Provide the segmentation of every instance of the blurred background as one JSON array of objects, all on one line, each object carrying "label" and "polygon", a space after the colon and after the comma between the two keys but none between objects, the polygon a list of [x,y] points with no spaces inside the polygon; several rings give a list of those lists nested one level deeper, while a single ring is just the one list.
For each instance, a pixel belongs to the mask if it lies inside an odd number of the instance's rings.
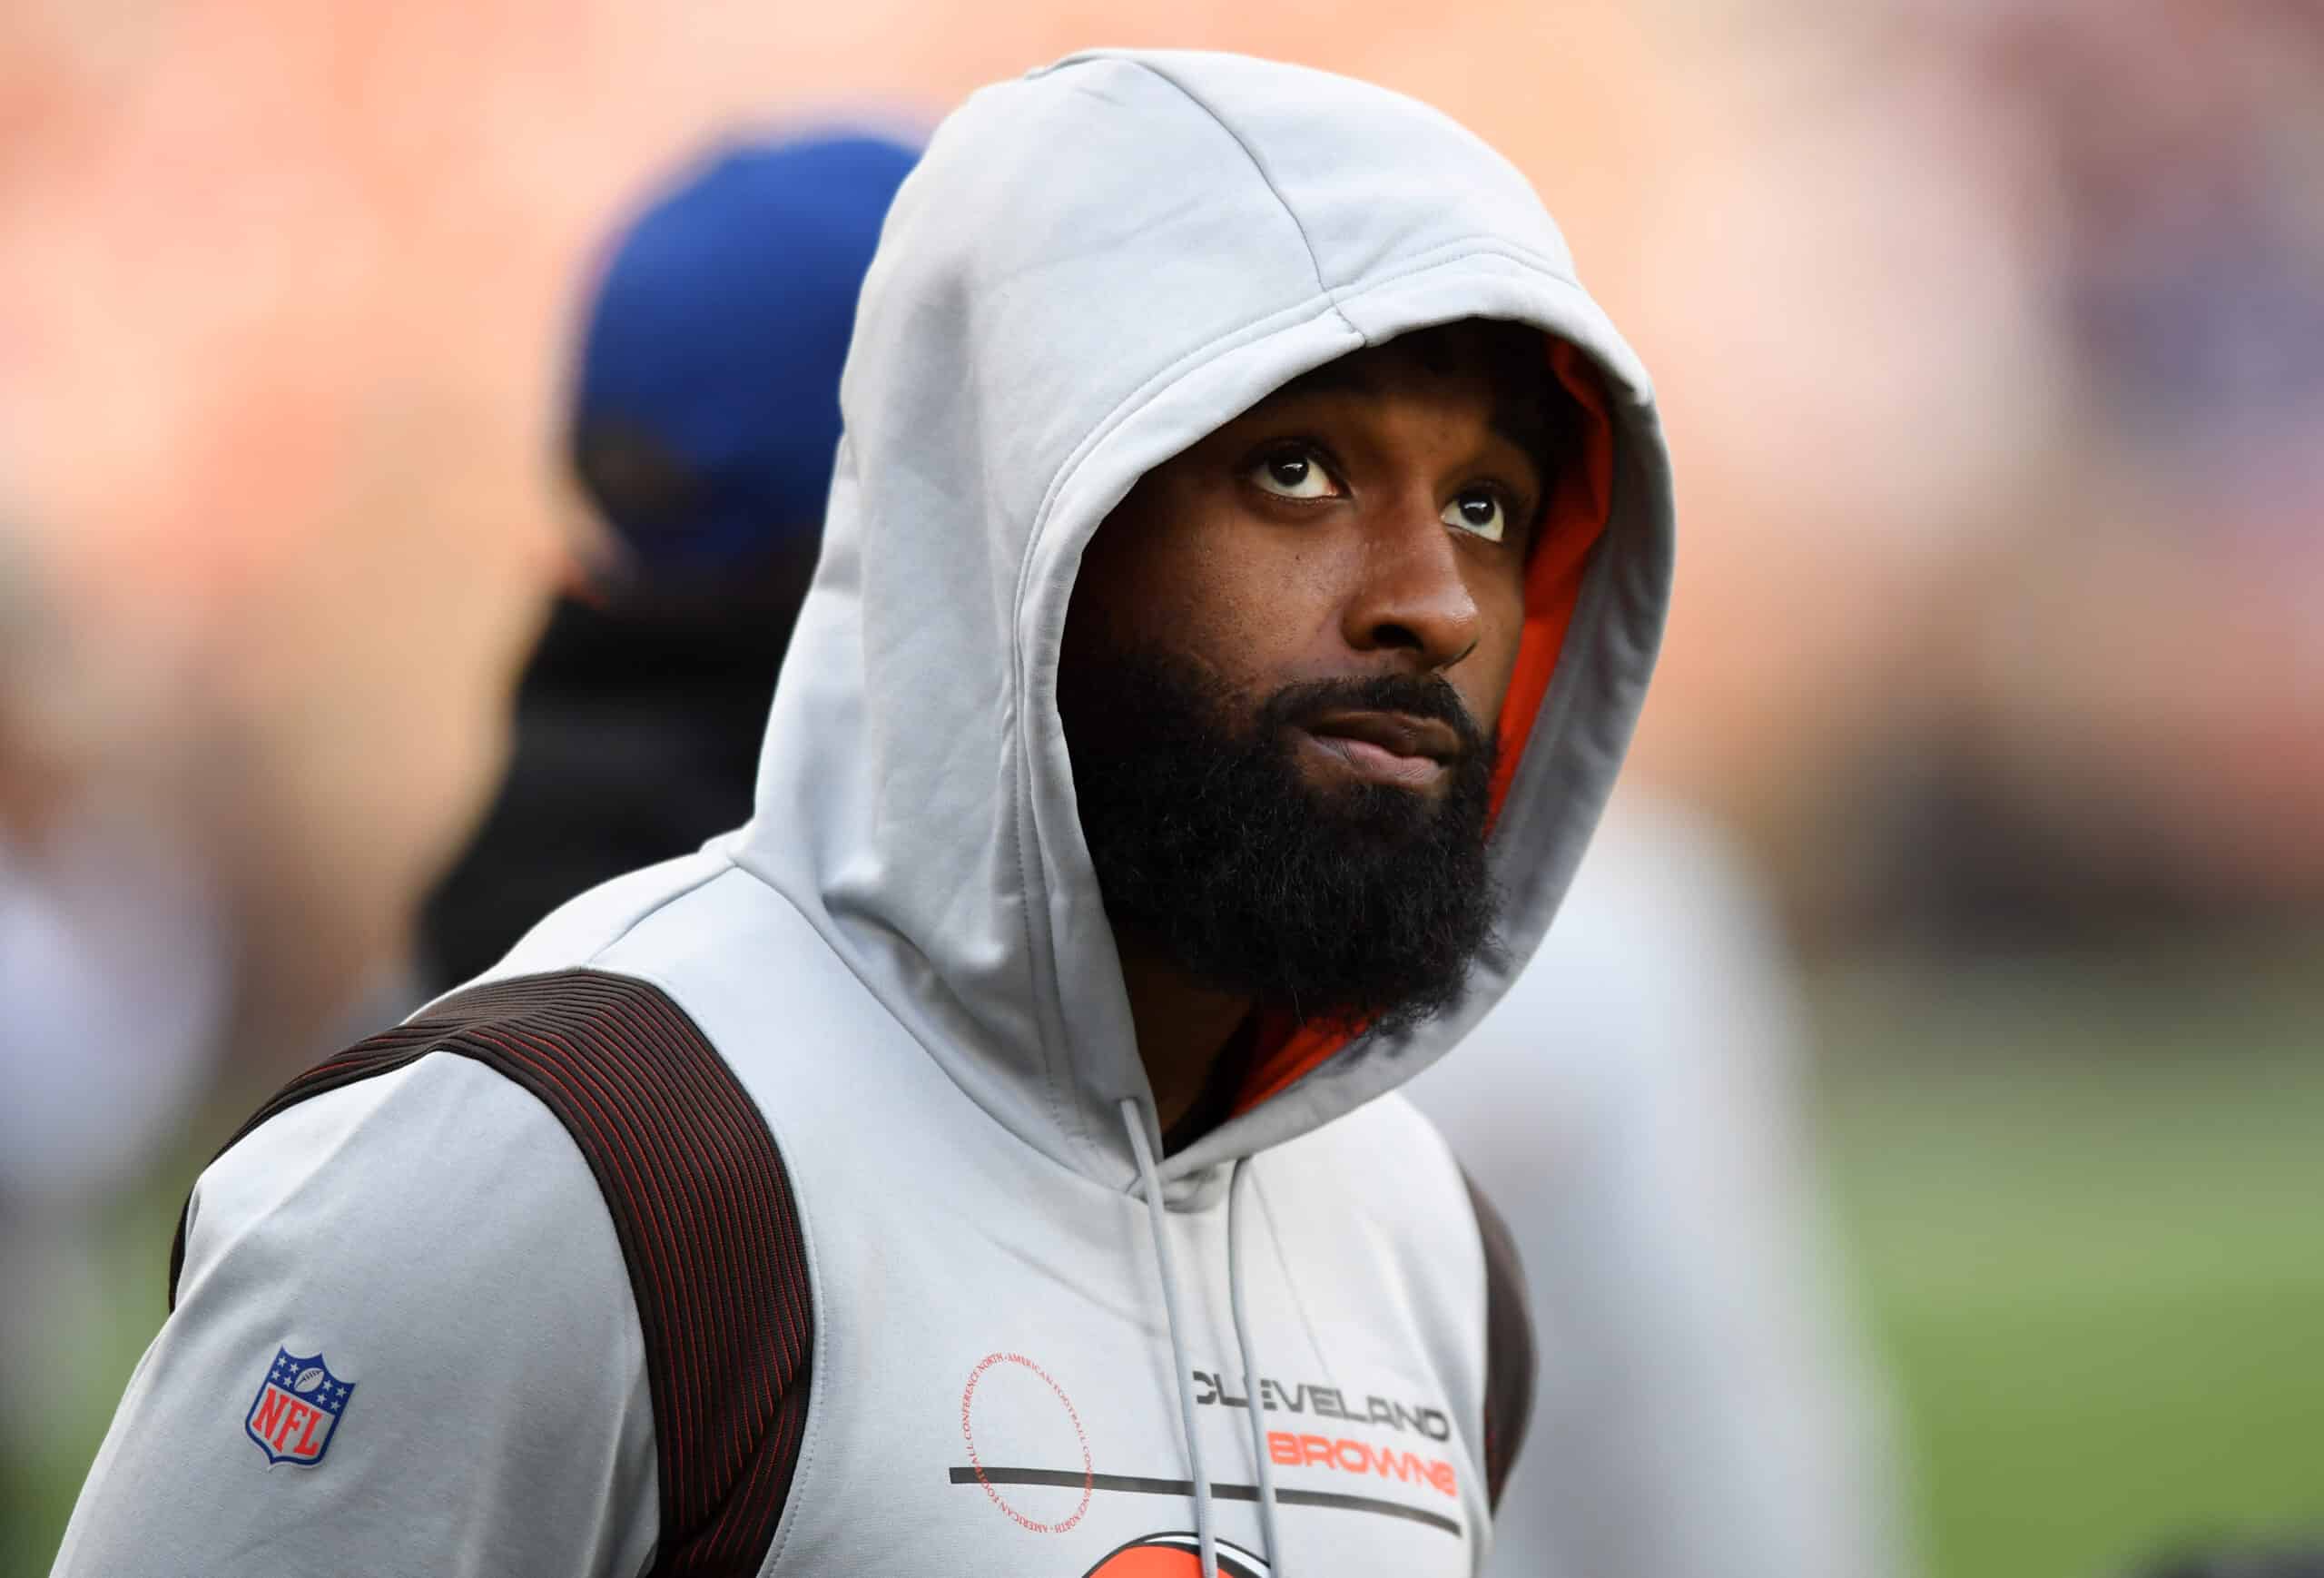
[{"label": "blurred background", "polygon": [[1679,592],[1631,777],[1718,831],[1797,960],[1809,1047],[1802,1090],[1849,1295],[1892,1405],[1913,1536],[1934,1578],[2065,1578],[2121,1573],[2171,1546],[2324,1529],[2324,5],[2281,0],[1444,0],[1420,12],[1368,0],[783,7],[589,1],[18,0],[0,10],[0,1572],[44,1571],[129,1370],[162,1317],[168,1238],[190,1179],[246,1111],[281,1079],[412,1005],[418,914],[493,800],[519,669],[593,532],[558,429],[578,319],[613,226],[715,139],[835,116],[923,128],[971,87],[1093,43],[1228,46],[1355,73],[1439,104],[1524,166],[1567,231],[1589,282],[1656,373],[1682,489]]}]

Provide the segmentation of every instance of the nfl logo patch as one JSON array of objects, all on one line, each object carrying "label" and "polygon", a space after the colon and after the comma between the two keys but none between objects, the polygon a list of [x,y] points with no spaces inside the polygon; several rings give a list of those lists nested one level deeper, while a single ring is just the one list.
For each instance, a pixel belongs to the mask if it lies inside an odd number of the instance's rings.
[{"label": "nfl logo patch", "polygon": [[281,1348],[262,1381],[245,1422],[246,1434],[268,1455],[270,1465],[287,1462],[307,1466],[320,1462],[356,1386],[333,1376],[320,1354],[299,1358]]}]

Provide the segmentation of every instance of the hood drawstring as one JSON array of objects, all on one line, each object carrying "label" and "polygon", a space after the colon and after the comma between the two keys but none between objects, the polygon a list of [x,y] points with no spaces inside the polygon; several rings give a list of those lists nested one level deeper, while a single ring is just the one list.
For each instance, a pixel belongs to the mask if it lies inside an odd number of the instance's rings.
[{"label": "hood drawstring", "polygon": [[[1190,1364],[1182,1336],[1177,1283],[1152,1141],[1144,1120],[1144,1111],[1133,1098],[1119,1102],[1147,1206],[1181,1408],[1196,1503],[1196,1532],[1203,1578],[1217,1578],[1211,1486],[1203,1461],[1196,1425]],[[1227,1209],[1227,1263],[1232,1317],[1242,1363],[1256,1478],[1263,1546],[1271,1578],[1283,1578],[1273,1478],[1262,1418],[1261,1374],[1246,1308],[1240,1267],[1243,1185],[1249,1173],[1249,1157],[1236,1159],[1229,1182]]]},{"label": "hood drawstring", "polygon": [[1202,1578],[1218,1578],[1212,1516],[1212,1492],[1203,1461],[1196,1425],[1190,1365],[1182,1336],[1177,1284],[1167,1228],[1167,1218],[1155,1159],[1155,1145],[1148,1136],[1141,1108],[1135,1099],[1123,1099],[1119,1104],[1137,1163],[1148,1212],[1193,1483]]},{"label": "hood drawstring", "polygon": [[1244,1372],[1244,1383],[1256,1471],[1264,1551],[1271,1578],[1285,1578],[1277,1528],[1275,1492],[1263,1419],[1262,1376],[1250,1325],[1246,1317],[1243,1279],[1240,1273],[1241,1248],[1245,1237],[1242,1225],[1243,1185],[1250,1175],[1249,1156],[1236,1160],[1228,1188],[1227,1253],[1232,1316]]}]

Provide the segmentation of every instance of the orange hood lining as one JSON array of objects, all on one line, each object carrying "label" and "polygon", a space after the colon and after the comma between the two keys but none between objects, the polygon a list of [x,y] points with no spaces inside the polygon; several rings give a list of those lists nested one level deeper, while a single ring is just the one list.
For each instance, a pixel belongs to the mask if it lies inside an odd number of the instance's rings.
[{"label": "orange hood lining", "polygon": [[[1610,504],[1614,453],[1613,429],[1598,376],[1582,353],[1570,343],[1552,339],[1548,352],[1552,371],[1583,414],[1581,462],[1557,480],[1527,567],[1524,626],[1511,682],[1498,723],[1499,755],[1491,791],[1491,812],[1497,818],[1551,684],[1576,608],[1591,550],[1606,530]],[[1271,1011],[1260,1020],[1258,1047],[1234,1109],[1237,1115],[1280,1093],[1329,1060],[1360,1032],[1360,1029],[1305,1024]]]}]

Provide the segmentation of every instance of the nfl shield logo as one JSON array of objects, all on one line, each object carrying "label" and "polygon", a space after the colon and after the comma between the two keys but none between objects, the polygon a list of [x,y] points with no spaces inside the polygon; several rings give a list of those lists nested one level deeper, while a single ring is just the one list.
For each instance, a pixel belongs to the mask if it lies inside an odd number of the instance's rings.
[{"label": "nfl shield logo", "polygon": [[280,1347],[244,1421],[247,1435],[267,1454],[270,1462],[313,1465],[321,1460],[356,1386],[333,1376],[320,1355],[297,1358]]}]

